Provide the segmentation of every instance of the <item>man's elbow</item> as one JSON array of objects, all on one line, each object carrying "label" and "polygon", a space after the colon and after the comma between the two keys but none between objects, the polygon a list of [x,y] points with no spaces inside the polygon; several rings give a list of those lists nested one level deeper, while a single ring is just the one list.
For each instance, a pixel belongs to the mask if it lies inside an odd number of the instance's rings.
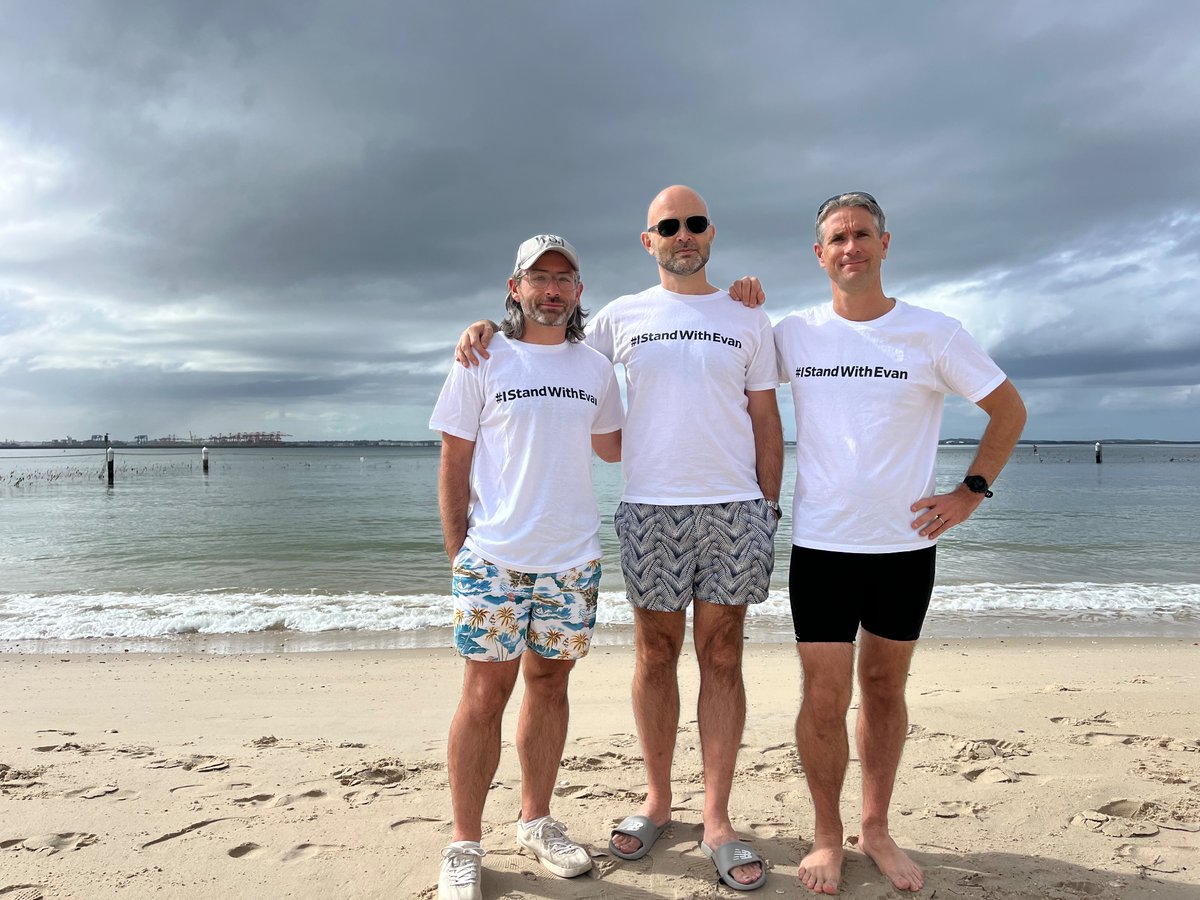
[{"label": "man's elbow", "polygon": [[1023,430],[1028,418],[1028,413],[1024,401],[1011,381],[1007,381],[981,404],[992,420],[1006,431],[1019,436]]},{"label": "man's elbow", "polygon": [[617,463],[621,461],[621,431],[608,434],[594,436],[592,442],[593,451],[603,461],[609,463]]}]

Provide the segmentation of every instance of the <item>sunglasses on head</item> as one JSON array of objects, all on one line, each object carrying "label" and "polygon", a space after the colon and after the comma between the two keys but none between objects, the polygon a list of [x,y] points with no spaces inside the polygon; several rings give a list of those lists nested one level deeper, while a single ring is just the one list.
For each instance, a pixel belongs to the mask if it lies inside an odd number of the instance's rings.
[{"label": "sunglasses on head", "polygon": [[[680,231],[682,221],[678,218],[666,218],[647,228],[647,232],[656,233],[663,237],[672,237]],[[710,224],[708,217],[701,215],[687,216],[683,223],[691,234],[702,234],[707,230]]]}]

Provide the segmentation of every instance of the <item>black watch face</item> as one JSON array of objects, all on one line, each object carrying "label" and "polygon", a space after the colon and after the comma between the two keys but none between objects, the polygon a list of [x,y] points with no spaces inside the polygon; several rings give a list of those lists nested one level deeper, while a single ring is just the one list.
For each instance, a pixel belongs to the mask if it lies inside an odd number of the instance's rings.
[{"label": "black watch face", "polygon": [[988,485],[986,481],[982,476],[975,475],[967,477],[963,480],[971,492],[978,493],[985,493],[988,489]]}]

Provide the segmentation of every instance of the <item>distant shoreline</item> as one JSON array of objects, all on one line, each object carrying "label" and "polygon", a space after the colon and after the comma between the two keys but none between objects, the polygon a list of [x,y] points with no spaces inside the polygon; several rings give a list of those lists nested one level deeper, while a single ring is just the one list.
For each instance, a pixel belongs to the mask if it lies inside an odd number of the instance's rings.
[{"label": "distant shoreline", "polygon": [[[441,440],[352,440],[347,440],[256,442],[213,441],[157,441],[151,442],[105,441],[14,441],[0,442],[0,450],[50,450],[105,449],[109,446],[115,449],[154,450],[220,448],[256,449],[369,448],[439,448]],[[1103,438],[1097,441],[1103,445],[1200,445],[1200,440],[1138,439],[1121,439]],[[1097,440],[1061,440],[1021,439],[1017,446],[1093,446]],[[941,447],[978,445],[978,438],[949,438],[938,441]],[[795,446],[796,441],[785,441],[786,446]]]}]

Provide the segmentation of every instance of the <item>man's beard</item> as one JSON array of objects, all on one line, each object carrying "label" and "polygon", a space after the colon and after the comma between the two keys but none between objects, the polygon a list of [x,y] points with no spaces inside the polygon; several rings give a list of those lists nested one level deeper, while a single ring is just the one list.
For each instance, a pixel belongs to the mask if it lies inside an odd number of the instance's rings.
[{"label": "man's beard", "polygon": [[664,251],[656,255],[660,266],[667,271],[680,276],[690,276],[704,268],[709,258],[709,253],[701,247],[685,248],[695,250],[695,255],[684,257],[677,257]]},{"label": "man's beard", "polygon": [[532,303],[522,305],[522,309],[526,318],[543,326],[554,327],[567,325],[574,310],[574,306],[569,306],[560,313],[554,314],[539,308]]}]

